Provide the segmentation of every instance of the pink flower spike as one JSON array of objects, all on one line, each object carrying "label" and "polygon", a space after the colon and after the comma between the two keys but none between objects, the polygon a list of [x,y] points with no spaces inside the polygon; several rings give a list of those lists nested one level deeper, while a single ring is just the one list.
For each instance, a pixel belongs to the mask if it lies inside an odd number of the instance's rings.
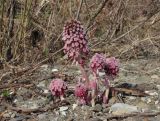
[{"label": "pink flower spike", "polygon": [[[85,35],[83,31],[83,26],[82,26],[80,22],[76,20],[72,20],[68,22],[66,22],[66,24],[64,26],[62,36],[62,41],[63,39],[66,46],[66,43],[68,48],[73,48],[73,52],[74,51],[78,53],[72,56],[70,56],[70,54],[71,52],[69,51],[70,49],[67,50],[66,48],[65,54],[69,55],[70,58],[69,59],[73,60],[77,60],[78,62],[77,57],[78,55],[78,57],[82,55],[82,56],[86,56],[88,52],[88,49],[86,49],[87,45],[87,40]],[[83,45],[80,44],[84,43],[83,44]],[[80,31],[81,29],[82,31]]]},{"label": "pink flower spike", "polygon": [[64,93],[67,88],[67,85],[63,80],[59,79],[53,79],[50,84],[49,86],[50,92],[51,90],[52,95],[58,97],[62,100],[64,99]]},{"label": "pink flower spike", "polygon": [[77,98],[77,103],[83,105],[88,103],[88,98],[87,100],[88,96],[87,98],[88,94],[88,90],[86,86],[84,84],[80,83],[76,85],[75,90],[75,95]]}]

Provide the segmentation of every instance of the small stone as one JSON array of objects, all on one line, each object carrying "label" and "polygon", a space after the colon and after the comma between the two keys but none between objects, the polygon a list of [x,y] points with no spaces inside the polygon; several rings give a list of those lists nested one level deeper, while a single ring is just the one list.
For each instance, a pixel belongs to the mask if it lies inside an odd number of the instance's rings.
[{"label": "small stone", "polygon": [[50,93],[49,90],[45,89],[43,93],[45,94],[49,94]]},{"label": "small stone", "polygon": [[152,75],[151,78],[154,79],[159,79],[158,75]]},{"label": "small stone", "polygon": [[59,112],[62,114],[60,115],[66,116],[66,112],[64,111]]},{"label": "small stone", "polygon": [[73,111],[78,105],[77,104],[73,104],[72,109],[73,107]]},{"label": "small stone", "polygon": [[152,92],[154,93],[149,93],[151,97],[152,96],[158,96],[158,93],[156,92]]},{"label": "small stone", "polygon": [[93,106],[93,111],[98,112],[102,111],[102,106],[100,104],[96,104],[94,108]]},{"label": "small stone", "polygon": [[135,100],[137,98],[133,96],[129,96],[129,100]]},{"label": "small stone", "polygon": [[110,107],[110,109],[109,113],[111,113],[115,115],[121,115],[129,113],[137,112],[141,112],[141,110],[136,106],[126,104],[122,103],[117,103],[113,105]]},{"label": "small stone", "polygon": [[108,113],[110,109],[108,108],[104,108],[103,111],[104,113]]},{"label": "small stone", "polygon": [[14,118],[16,115],[14,112],[11,116],[11,118]]},{"label": "small stone", "polygon": [[67,106],[62,106],[64,107],[60,107],[60,112],[65,111],[69,109]]},{"label": "small stone", "polygon": [[150,91],[145,91],[145,93],[149,94],[151,96],[158,96],[158,93],[152,90]]},{"label": "small stone", "polygon": [[53,69],[50,71],[54,72],[58,72],[58,69]]},{"label": "small stone", "polygon": [[152,102],[150,98],[148,98],[146,103],[148,104]]},{"label": "small stone", "polygon": [[84,105],[80,108],[85,111],[87,110],[90,110],[90,106]]},{"label": "small stone", "polygon": [[45,71],[47,71],[49,67],[49,65],[45,64],[41,66],[40,67]]},{"label": "small stone", "polygon": [[155,105],[156,105],[160,102],[158,101],[159,100],[155,101]]},{"label": "small stone", "polygon": [[42,88],[46,88],[46,83],[47,82],[43,81],[41,82],[36,86]]},{"label": "small stone", "polygon": [[41,114],[40,114],[37,116],[39,121],[43,121],[47,119],[48,117],[49,116],[45,113]]},{"label": "small stone", "polygon": [[4,118],[9,118],[10,116],[10,114],[8,113],[6,113],[4,114],[3,115]]},{"label": "small stone", "polygon": [[159,91],[160,89],[160,85],[156,85],[158,89]]}]

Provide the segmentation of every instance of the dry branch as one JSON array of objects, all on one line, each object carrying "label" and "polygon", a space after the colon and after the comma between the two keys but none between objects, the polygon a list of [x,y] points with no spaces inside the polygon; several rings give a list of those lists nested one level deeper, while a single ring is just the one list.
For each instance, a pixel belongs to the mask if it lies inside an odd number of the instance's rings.
[{"label": "dry branch", "polygon": [[95,19],[103,9],[108,1],[109,0],[104,0],[95,13],[91,18],[88,23],[86,29],[86,33],[87,33],[90,27],[93,23],[93,22]]}]

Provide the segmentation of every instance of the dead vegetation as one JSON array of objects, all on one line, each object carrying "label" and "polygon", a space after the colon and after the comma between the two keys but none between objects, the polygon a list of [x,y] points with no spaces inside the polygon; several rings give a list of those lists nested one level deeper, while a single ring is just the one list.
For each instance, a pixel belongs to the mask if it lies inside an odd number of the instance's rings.
[{"label": "dead vegetation", "polygon": [[20,64],[25,64],[29,63],[34,64],[41,61],[45,58],[50,57],[52,61],[64,56],[63,55],[60,50],[56,55],[52,56],[55,52],[63,47],[63,43],[61,40],[61,34],[62,28],[66,20],[78,17],[81,22],[86,26],[87,34],[91,49],[94,52],[104,52],[108,55],[114,55],[126,59],[144,57],[159,57],[160,45],[159,38],[159,22],[160,18],[159,13],[159,8],[160,4],[158,0],[142,0],[138,2],[133,0],[117,0],[112,1],[110,0],[98,1],[82,0],[72,1],[66,2],[68,1],[38,0],[27,0],[23,1],[17,0],[5,1],[7,0],[2,0],[0,6],[1,7],[0,14],[1,14],[0,21],[0,30],[1,28],[0,37],[0,52],[1,62],[9,62],[15,65]]}]

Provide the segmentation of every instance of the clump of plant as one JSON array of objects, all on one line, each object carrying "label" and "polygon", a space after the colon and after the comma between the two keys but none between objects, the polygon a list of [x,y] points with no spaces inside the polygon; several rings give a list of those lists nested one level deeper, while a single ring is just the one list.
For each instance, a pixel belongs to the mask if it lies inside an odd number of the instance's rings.
[{"label": "clump of plant", "polygon": [[[77,100],[76,102],[81,105],[90,104],[94,107],[99,94],[100,93],[102,93],[101,98],[103,98],[103,103],[107,103],[108,102],[108,98],[110,85],[110,81],[115,79],[119,71],[119,65],[118,60],[113,57],[107,58],[106,59],[105,55],[96,53],[91,59],[90,62],[89,67],[91,74],[90,73],[86,71],[87,66],[86,60],[88,59],[87,57],[89,53],[88,42],[86,36],[84,32],[84,29],[82,25],[79,21],[75,20],[71,20],[71,21],[66,22],[65,26],[64,24],[62,39],[64,42],[64,52],[70,60],[72,60],[79,68],[81,72],[82,76],[75,86],[75,95]],[[56,79],[51,82],[50,89],[53,95],[56,96],[60,97],[61,100],[64,99],[64,91],[67,89],[64,82],[60,79]],[[100,88],[99,86],[101,82],[105,88],[104,92],[101,92]],[[99,74],[99,72],[104,72],[105,74],[105,79],[102,79]],[[89,75],[90,75],[94,78],[91,79],[89,77]],[[62,85],[60,86],[56,87],[58,86],[56,85]]]}]

